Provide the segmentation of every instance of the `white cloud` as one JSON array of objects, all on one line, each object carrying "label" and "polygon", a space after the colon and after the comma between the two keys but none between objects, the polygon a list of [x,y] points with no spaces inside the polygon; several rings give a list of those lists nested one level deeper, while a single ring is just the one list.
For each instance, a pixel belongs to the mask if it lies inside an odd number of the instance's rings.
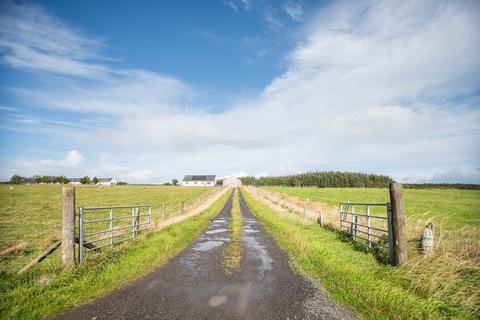
[{"label": "white cloud", "polygon": [[62,167],[73,167],[77,166],[82,163],[84,159],[83,155],[78,151],[76,150],[72,150],[67,152],[66,158],[59,160],[47,159],[41,160],[38,162],[30,162],[32,163],[24,162],[24,163],[30,166],[37,167],[50,167],[54,168],[59,166]]},{"label": "white cloud", "polygon": [[303,11],[301,6],[299,3],[291,2],[286,2],[282,7],[282,9],[289,15],[292,20],[296,21],[300,21],[302,18]]},{"label": "white cloud", "polygon": [[[68,111],[93,113],[115,119],[115,126],[108,122],[103,128],[77,131],[82,142],[116,155],[110,163],[95,169],[126,180],[157,182],[159,179],[168,180],[186,173],[205,172],[220,176],[235,172],[287,174],[306,170],[356,170],[356,171],[387,173],[399,179],[414,177],[415,180],[430,179],[437,173],[452,169],[466,170],[480,160],[480,111],[473,93],[478,89],[480,69],[480,23],[478,21],[479,7],[475,2],[405,2],[402,1],[336,2],[319,12],[309,23],[304,40],[298,44],[287,58],[288,69],[263,90],[261,95],[231,106],[222,113],[199,107],[196,101],[204,94],[177,79],[144,70],[111,70],[115,76],[88,85],[63,85],[60,90],[20,90],[23,95],[42,103],[40,104]],[[438,173],[436,180],[451,179]]]},{"label": "white cloud", "polygon": [[72,150],[67,152],[65,158],[57,160],[51,159],[44,159],[31,161],[29,160],[16,160],[0,172],[0,176],[4,179],[8,179],[12,175],[16,173],[26,176],[31,176],[39,174],[42,175],[54,175],[67,174],[71,176],[70,173],[78,173],[80,170],[79,166],[83,163],[84,159],[83,155],[77,150]]},{"label": "white cloud", "polygon": [[238,12],[240,8],[243,8],[245,10],[249,10],[252,8],[253,2],[252,0],[222,0],[224,4],[231,8],[233,10],[237,12]]},{"label": "white cloud", "polygon": [[101,40],[85,36],[80,32],[76,31],[47,12],[39,5],[26,3],[21,5],[6,1],[0,8],[0,51],[3,61],[13,67],[45,71],[69,75],[91,78],[107,76],[111,70],[105,66],[91,62],[92,59],[102,59],[98,52],[104,44]]}]

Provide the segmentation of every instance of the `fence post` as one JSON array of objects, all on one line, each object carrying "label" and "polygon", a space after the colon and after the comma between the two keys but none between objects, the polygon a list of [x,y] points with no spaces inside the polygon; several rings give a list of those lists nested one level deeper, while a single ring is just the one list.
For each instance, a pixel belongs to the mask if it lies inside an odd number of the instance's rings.
[{"label": "fence post", "polygon": [[181,214],[185,213],[184,212],[184,208],[185,202],[186,201],[182,200],[181,205]]},{"label": "fence post", "polygon": [[421,248],[421,253],[429,257],[433,256],[434,236],[434,226],[432,223],[428,223],[425,228],[420,242]]},{"label": "fence post", "polygon": [[319,216],[319,222],[321,227],[325,226],[324,225],[324,218],[323,213],[320,209]]},{"label": "fence post", "polygon": [[305,224],[306,220],[306,204],[303,204],[303,221]]},{"label": "fence post", "polygon": [[162,224],[164,223],[165,215],[166,206],[164,203],[162,206],[162,214],[161,218]]},{"label": "fence post", "polygon": [[62,235],[61,239],[62,253],[62,262],[64,267],[72,267],[75,263],[75,187],[64,187],[62,190]]},{"label": "fence post", "polygon": [[340,220],[340,231],[343,231],[342,217],[343,209],[343,204],[341,204],[340,207],[340,218],[339,216]]},{"label": "fence post", "polygon": [[393,245],[393,255],[391,258],[392,265],[397,266],[404,266],[407,262],[407,243],[404,204],[404,193],[402,184],[398,183],[390,183],[390,196],[392,216],[391,219],[392,241],[391,245]]}]

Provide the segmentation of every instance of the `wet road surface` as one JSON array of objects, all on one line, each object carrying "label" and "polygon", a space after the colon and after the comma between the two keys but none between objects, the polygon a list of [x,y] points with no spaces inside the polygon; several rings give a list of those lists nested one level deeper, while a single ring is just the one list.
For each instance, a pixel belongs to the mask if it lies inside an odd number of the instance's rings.
[{"label": "wet road surface", "polygon": [[223,248],[230,240],[229,224],[231,215],[232,195],[224,207],[205,232],[190,244],[188,248],[164,266],[131,284],[89,304],[80,307],[59,316],[56,319],[249,319],[354,319],[353,312],[320,294],[318,289],[308,280],[294,272],[288,264],[288,257],[265,231],[259,222],[250,212],[242,198],[239,199],[243,223],[241,241],[241,260],[239,269],[227,275],[222,264],[223,258]]}]

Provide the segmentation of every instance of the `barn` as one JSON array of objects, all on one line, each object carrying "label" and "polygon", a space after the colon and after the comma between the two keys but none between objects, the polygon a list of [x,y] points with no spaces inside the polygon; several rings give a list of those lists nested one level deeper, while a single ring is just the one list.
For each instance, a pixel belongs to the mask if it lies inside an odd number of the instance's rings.
[{"label": "barn", "polygon": [[183,180],[181,184],[183,186],[212,186],[212,187],[216,185],[216,176],[214,175],[186,175]]}]

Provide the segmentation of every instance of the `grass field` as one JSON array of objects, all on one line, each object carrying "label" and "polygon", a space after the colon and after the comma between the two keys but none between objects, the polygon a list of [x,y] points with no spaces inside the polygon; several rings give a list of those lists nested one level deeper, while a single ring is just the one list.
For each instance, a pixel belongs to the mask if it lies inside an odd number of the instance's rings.
[{"label": "grass field", "polygon": [[[465,227],[480,228],[480,191],[474,190],[429,190],[405,189],[405,204],[407,217],[411,220],[424,221],[426,218],[437,225],[447,229],[456,229]],[[371,188],[302,188],[280,187],[266,187],[266,189],[284,193],[324,203],[330,206],[337,206],[341,202],[347,201],[356,202],[389,202],[389,193],[388,189]]]},{"label": "grass field", "polygon": [[[254,199],[248,192],[242,191],[251,210],[261,221],[267,230],[288,253],[296,267],[308,276],[319,281],[320,285],[334,298],[353,307],[364,319],[477,319],[480,315],[478,292],[479,277],[478,269],[466,272],[461,282],[450,278],[442,283],[437,277],[433,288],[429,276],[438,277],[433,270],[438,266],[435,261],[430,274],[424,269],[416,270],[421,264],[404,268],[396,268],[379,263],[372,254],[354,249],[350,242],[340,235],[337,231],[321,228],[316,224],[303,224],[299,219],[293,219],[293,215],[280,215],[263,203]],[[468,284],[466,291],[463,285]],[[470,272],[470,278],[466,275]]]},{"label": "grass field", "polygon": [[59,263],[46,262],[20,276],[0,272],[0,319],[39,319],[49,315],[55,314],[91,300],[146,274],[153,269],[164,264],[183,249],[207,227],[213,217],[219,212],[229,195],[228,191],[209,208],[205,210],[200,214],[156,232],[149,233],[135,241],[119,246],[100,255],[87,260],[85,264],[80,267],[71,269],[62,273]]},{"label": "grass field", "polygon": [[[26,241],[26,248],[16,253],[10,254],[6,257],[0,258],[0,272],[16,272],[42,250],[49,246],[54,240],[60,238],[61,218],[61,185],[0,185],[0,251]],[[110,187],[88,186],[76,186],[76,206],[122,205],[141,204],[151,204],[154,215],[153,219],[159,219],[161,205],[168,202],[167,215],[179,210],[181,201],[184,200],[190,203],[192,199],[211,193],[213,188],[193,187],[141,186],[118,186]]]},{"label": "grass field", "polygon": [[[407,219],[407,233],[409,244],[409,266],[395,270],[395,281],[399,281],[403,287],[422,297],[434,299],[443,303],[451,310],[457,309],[468,315],[480,316],[480,191],[460,190],[425,190],[405,189],[405,204]],[[293,196],[301,201],[309,201],[321,203],[327,206],[338,208],[338,203],[343,201],[362,202],[389,202],[389,189],[327,188],[309,188],[265,187],[267,190]],[[433,258],[427,259],[419,254],[417,244],[424,227],[427,222],[433,222],[435,226],[435,253]],[[334,215],[336,228],[338,223],[337,213]]]}]

